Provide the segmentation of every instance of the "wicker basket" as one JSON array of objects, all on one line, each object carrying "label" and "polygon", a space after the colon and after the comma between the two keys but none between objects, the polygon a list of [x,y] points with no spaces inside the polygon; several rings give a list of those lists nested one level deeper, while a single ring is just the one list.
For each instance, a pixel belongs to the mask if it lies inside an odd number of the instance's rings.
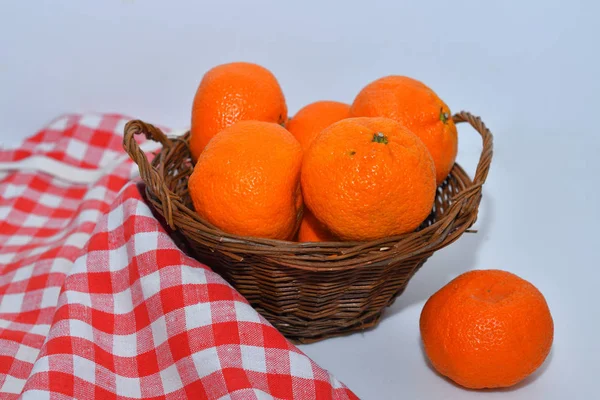
[{"label": "wicker basket", "polygon": [[[492,135],[479,118],[464,111],[453,116],[455,123],[468,122],[483,138],[483,147],[473,182],[459,165],[455,165],[446,181],[439,186],[431,215],[415,232],[369,242],[301,243],[237,236],[223,232],[195,214],[187,189],[187,180],[193,169],[188,146],[189,132],[180,137],[168,138],[156,127],[138,120],[130,121],[125,127],[124,146],[131,158],[138,164],[141,177],[146,185],[146,197],[151,205],[174,231],[175,235],[183,237],[192,256],[205,263],[231,283],[257,310],[290,340],[305,343],[368,328],[377,325],[383,312],[405,288],[410,278],[434,252],[458,239],[476,221],[482,190],[492,159]],[[150,164],[134,138],[135,134],[144,134],[147,138],[160,142],[163,147]]]}]

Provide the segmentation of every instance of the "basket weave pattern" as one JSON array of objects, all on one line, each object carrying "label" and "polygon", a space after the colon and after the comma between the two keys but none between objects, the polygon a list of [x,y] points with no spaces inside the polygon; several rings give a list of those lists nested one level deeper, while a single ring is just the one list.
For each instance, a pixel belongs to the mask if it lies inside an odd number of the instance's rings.
[{"label": "basket weave pattern", "polygon": [[[415,232],[368,242],[299,243],[258,238],[243,237],[226,233],[213,226],[195,213],[187,188],[187,180],[193,169],[188,146],[189,132],[180,137],[170,138],[153,125],[137,120],[129,122],[125,127],[124,147],[140,170],[140,175],[146,186],[146,196],[151,205],[184,240],[192,256],[205,263],[231,283],[255,308],[289,339],[305,343],[368,328],[377,324],[385,308],[401,294],[412,276],[434,252],[458,239],[476,221],[482,190],[492,159],[492,135],[480,119],[465,111],[452,116],[456,123],[468,122],[483,138],[482,152],[473,181],[457,163],[445,182],[438,187],[434,207],[429,217]],[[147,138],[160,142],[163,148],[150,163],[134,138],[138,134],[144,134]]]}]

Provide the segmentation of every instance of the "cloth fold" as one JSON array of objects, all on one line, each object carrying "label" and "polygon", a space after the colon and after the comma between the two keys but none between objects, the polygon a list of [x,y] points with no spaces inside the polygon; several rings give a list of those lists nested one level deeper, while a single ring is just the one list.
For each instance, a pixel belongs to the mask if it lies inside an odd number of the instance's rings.
[{"label": "cloth fold", "polygon": [[241,295],[208,267],[183,253],[144,202],[135,180],[136,165],[122,155],[122,129],[128,118],[120,115],[91,114],[62,116],[14,150],[0,150],[0,162],[4,166],[36,157],[45,157],[81,169],[98,169],[120,160],[91,184],[72,183],[51,175],[53,171],[21,170],[0,171],[0,398],[60,398],[97,399],[182,398],[217,399],[356,399],[352,391],[289,342],[246,302]]}]

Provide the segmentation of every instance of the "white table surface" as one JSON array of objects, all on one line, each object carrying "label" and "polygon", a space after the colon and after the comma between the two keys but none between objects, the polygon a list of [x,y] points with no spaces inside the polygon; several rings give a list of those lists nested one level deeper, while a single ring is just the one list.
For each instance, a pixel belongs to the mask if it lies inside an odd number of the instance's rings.
[{"label": "white table surface", "polygon": [[[255,61],[268,67],[279,77],[292,114],[304,104],[323,98],[350,102],[364,83],[387,74],[404,74],[420,79],[436,90],[455,112],[463,108],[482,116],[495,135],[495,154],[480,210],[476,234],[465,234],[459,241],[434,255],[409,283],[407,290],[387,312],[377,329],[300,348],[365,399],[595,399],[598,359],[600,355],[597,288],[600,277],[598,258],[600,120],[599,3],[592,1],[446,1],[428,2],[372,1],[261,1],[177,2],[114,0],[102,2],[86,1],[1,2],[0,7],[0,144],[12,147],[62,112],[119,112],[175,128],[187,127],[192,96],[203,73],[213,65],[234,60]],[[555,321],[555,342],[549,359],[529,380],[511,390],[478,392],[464,390],[437,376],[426,363],[419,343],[418,317],[426,298],[458,274],[476,268],[502,268],[533,282],[545,294]],[[481,145],[475,132],[461,124],[459,162],[472,174]]]}]

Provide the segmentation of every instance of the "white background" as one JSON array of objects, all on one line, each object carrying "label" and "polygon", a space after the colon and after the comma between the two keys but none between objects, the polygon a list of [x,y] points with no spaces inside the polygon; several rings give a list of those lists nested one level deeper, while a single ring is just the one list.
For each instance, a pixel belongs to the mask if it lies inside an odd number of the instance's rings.
[{"label": "white background", "polygon": [[[308,102],[325,98],[349,102],[363,85],[385,74],[405,74],[421,80],[436,90],[455,112],[465,108],[482,117],[495,134],[495,154],[476,226],[478,234],[468,234],[430,259],[411,281],[407,290],[387,312],[376,330],[301,347],[309,356],[336,375],[363,399],[593,399],[600,353],[598,311],[598,222],[600,130],[599,28],[600,3],[592,1],[372,1],[158,1],[5,1],[0,2],[0,143],[11,147],[63,112],[117,112],[174,128],[188,127],[191,100],[203,72],[216,64],[237,60],[259,62],[275,72],[285,92],[291,114]],[[546,296],[555,321],[555,341],[550,358],[532,377],[514,389],[481,393],[464,390],[435,374],[426,363],[419,342],[418,317],[425,300],[453,277],[473,268],[499,268],[511,271],[533,282]],[[459,161],[472,175],[481,146],[474,131],[461,124]]]}]

